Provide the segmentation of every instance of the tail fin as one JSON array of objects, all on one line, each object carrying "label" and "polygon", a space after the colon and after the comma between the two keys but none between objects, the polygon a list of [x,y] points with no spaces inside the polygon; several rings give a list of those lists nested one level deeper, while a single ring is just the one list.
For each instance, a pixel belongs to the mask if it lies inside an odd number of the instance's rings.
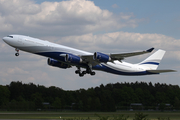
[{"label": "tail fin", "polygon": [[160,63],[160,62],[162,59],[165,53],[165,51],[163,50],[158,49],[160,50],[157,51],[146,59],[137,65],[142,65],[147,67],[152,70],[156,70],[158,66]]}]

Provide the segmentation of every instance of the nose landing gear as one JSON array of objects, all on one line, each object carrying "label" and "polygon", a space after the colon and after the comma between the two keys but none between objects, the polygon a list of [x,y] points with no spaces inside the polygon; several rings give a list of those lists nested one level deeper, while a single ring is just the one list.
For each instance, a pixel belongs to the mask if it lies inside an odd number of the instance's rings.
[{"label": "nose landing gear", "polygon": [[14,56],[19,56],[19,49],[17,48],[14,50],[18,52],[14,54],[16,55]]}]

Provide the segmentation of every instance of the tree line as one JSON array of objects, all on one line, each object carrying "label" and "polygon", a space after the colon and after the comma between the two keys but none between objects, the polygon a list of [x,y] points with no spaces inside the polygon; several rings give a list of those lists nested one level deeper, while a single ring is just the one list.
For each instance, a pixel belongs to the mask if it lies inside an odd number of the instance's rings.
[{"label": "tree line", "polygon": [[[110,83],[106,85],[101,84],[101,85],[94,88],[74,90],[64,90],[58,87],[52,86],[50,87],[46,87],[42,85],[36,85],[32,83],[25,84],[19,81],[16,82],[12,81],[9,85],[0,85],[0,109],[3,110],[62,110],[66,110],[89,111],[113,111],[120,110],[139,109],[150,109],[152,110],[169,108],[170,109],[180,109],[180,89],[178,85],[171,85],[156,83],[153,85],[151,82],[147,83],[143,82],[125,83],[127,82],[122,83],[118,83],[112,84]],[[136,103],[142,104],[142,106],[130,106],[134,103],[133,105],[136,105]]]}]

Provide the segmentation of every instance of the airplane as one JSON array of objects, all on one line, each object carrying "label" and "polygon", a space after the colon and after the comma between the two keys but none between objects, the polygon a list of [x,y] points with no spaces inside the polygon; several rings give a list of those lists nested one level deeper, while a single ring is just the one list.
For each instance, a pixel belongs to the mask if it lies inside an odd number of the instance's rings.
[{"label": "airplane", "polygon": [[[15,48],[16,54],[15,52],[15,56],[19,56],[19,50],[39,55],[46,57],[48,57],[47,62],[47,64],[51,66],[60,68],[65,69],[75,66],[78,68],[75,72],[77,74],[81,77],[85,75],[86,74],[95,75],[95,72],[92,70],[98,70],[102,71],[119,75],[135,76],[142,75],[147,75],[158,74],[166,72],[175,72],[175,70],[165,69],[167,70],[157,70],[159,64],[165,53],[165,51],[160,49],[143,61],[139,63],[135,64],[128,63],[124,61],[122,61],[126,58],[130,57],[144,54],[152,52],[155,48],[151,48],[149,49],[144,51],[134,52],[113,54],[113,53],[109,54],[109,53],[96,52],[92,53],[65,46],[58,44],[53,43],[45,40],[40,40],[40,39],[22,35],[9,35],[5,37],[3,37],[3,41],[9,45]],[[83,72],[81,68],[85,69]]]}]

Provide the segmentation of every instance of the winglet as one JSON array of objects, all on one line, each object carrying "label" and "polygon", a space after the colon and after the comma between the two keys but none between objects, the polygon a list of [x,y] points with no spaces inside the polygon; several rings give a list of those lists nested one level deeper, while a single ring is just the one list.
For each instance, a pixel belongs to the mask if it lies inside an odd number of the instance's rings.
[{"label": "winglet", "polygon": [[152,52],[154,49],[155,48],[151,48],[145,51],[149,52]]}]

